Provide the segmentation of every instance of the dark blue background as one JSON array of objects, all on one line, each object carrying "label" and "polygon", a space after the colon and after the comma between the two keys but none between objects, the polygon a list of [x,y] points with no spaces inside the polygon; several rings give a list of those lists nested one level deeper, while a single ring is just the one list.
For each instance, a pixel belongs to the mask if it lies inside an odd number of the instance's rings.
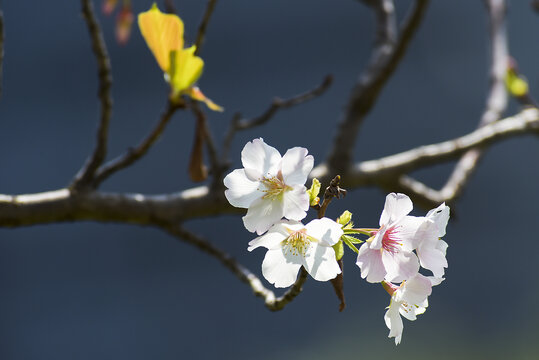
[{"label": "dark blue background", "polygon": [[[272,313],[217,261],[153,228],[95,223],[58,224],[0,231],[0,359],[267,359],[386,358],[390,356],[419,359],[536,359],[539,354],[538,336],[539,272],[538,212],[539,142],[529,135],[492,146],[458,204],[458,219],[452,218],[447,233],[449,267],[446,281],[434,290],[427,312],[414,323],[406,321],[402,344],[395,348],[382,319],[390,298],[381,287],[362,281],[352,254],[345,255],[345,288],[349,307],[341,314],[330,283],[307,282],[304,293],[281,312]],[[324,159],[350,88],[367,61],[374,36],[373,16],[367,8],[351,0],[242,1],[219,1],[202,55],[207,65],[199,84],[205,93],[228,111],[209,114],[213,133],[220,140],[235,110],[254,117],[276,96],[288,97],[313,87],[329,72],[335,75],[334,86],[320,99],[278,114],[269,125],[239,134],[231,152],[235,168],[240,166],[239,152],[247,141],[260,136],[284,153],[288,147],[306,146],[318,162]],[[7,194],[41,192],[67,185],[93,148],[98,114],[96,66],[78,1],[11,1],[3,3],[6,33],[3,92],[0,102],[0,192]],[[481,1],[432,1],[426,19],[403,61],[362,129],[356,159],[369,159],[462,135],[474,129],[483,110],[488,71],[487,18]],[[113,38],[114,20],[100,15],[113,66],[115,107],[110,132],[110,158],[138,142],[157,119],[166,102],[167,88],[158,67],[136,28],[127,47],[118,47]],[[143,160],[104,183],[104,190],[149,193],[166,193],[192,186],[185,174],[194,130],[191,114],[178,113],[162,138]],[[539,74],[539,17],[530,10],[528,1],[511,1],[509,14],[510,48],[537,97]],[[254,237],[243,228],[239,217],[229,216],[188,222],[187,227],[206,236],[258,273],[265,251],[246,252],[247,242]],[[375,188],[351,191],[346,200],[333,203],[327,215],[334,217],[349,208],[359,226],[376,226],[386,195]],[[185,25],[187,41],[192,44],[205,1],[175,1]],[[434,187],[442,185],[452,166],[440,165],[414,174]],[[135,13],[148,9],[151,2],[134,1]],[[410,2],[399,0],[397,8],[401,17]],[[507,115],[519,110],[513,101]]]}]

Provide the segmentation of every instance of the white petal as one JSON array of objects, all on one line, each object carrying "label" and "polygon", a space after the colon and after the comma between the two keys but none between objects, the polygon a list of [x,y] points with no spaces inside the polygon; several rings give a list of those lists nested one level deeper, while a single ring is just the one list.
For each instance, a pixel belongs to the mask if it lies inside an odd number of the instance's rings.
[{"label": "white petal", "polygon": [[445,278],[440,278],[432,276],[428,276],[430,277],[427,277],[430,281],[433,287],[434,286],[438,285],[445,280]]},{"label": "white petal", "polygon": [[437,243],[436,248],[442,252],[445,257],[446,255],[446,254],[448,246],[447,242],[444,242],[446,241],[440,239]]},{"label": "white petal", "polygon": [[246,170],[246,175],[252,180],[256,180],[263,176],[271,175],[276,177],[281,161],[281,155],[276,149],[264,143],[263,139],[259,138],[247,143],[241,153],[242,164]]},{"label": "white petal", "polygon": [[398,345],[401,340],[403,329],[403,323],[399,313],[400,304],[395,302],[392,300],[389,307],[384,316],[384,318],[386,325],[390,330],[388,337],[395,337],[395,344]]},{"label": "white petal", "polygon": [[395,253],[391,253],[383,250],[381,258],[384,267],[387,273],[386,280],[393,282],[400,282],[408,279],[418,273],[419,269],[419,262],[416,255],[411,252],[400,251]]},{"label": "white petal", "polygon": [[413,207],[412,201],[410,199],[407,195],[399,193],[391,193],[386,196],[386,200],[384,208],[380,218],[380,226],[398,221],[412,211]]},{"label": "white petal", "polygon": [[225,196],[232,206],[242,208],[247,208],[257,199],[265,195],[266,194],[258,189],[260,183],[249,180],[245,173],[244,169],[236,169],[224,178],[224,185],[229,189],[225,191]]},{"label": "white petal", "polygon": [[268,250],[262,264],[262,271],[263,275],[270,283],[274,284],[274,286],[279,288],[291,286],[295,281],[299,270],[302,265],[302,256],[294,256],[291,252],[284,253],[282,248],[272,250]]},{"label": "white petal", "polygon": [[280,200],[263,199],[261,198],[252,203],[248,210],[247,214],[242,218],[245,226],[248,231],[255,232],[259,235],[263,234],[266,231],[275,223],[279,221],[283,216],[283,204]]},{"label": "white petal", "polygon": [[400,315],[411,321],[415,321],[417,318],[415,309],[416,309],[415,305],[411,305],[407,303],[403,304],[401,304],[401,306],[399,310]]},{"label": "white petal", "polygon": [[383,281],[386,274],[386,271],[383,264],[382,259],[381,250],[375,250],[369,248],[367,243],[365,243],[359,248],[358,256],[356,261],[356,265],[360,268],[361,272],[361,277],[365,279],[371,283],[377,283]]},{"label": "white petal", "polygon": [[311,243],[310,247],[306,252],[304,260],[304,265],[309,274],[316,280],[321,281],[326,281],[335,278],[341,271],[336,259],[334,249],[329,246],[321,246],[315,243]]},{"label": "white petal", "polygon": [[438,237],[443,237],[446,233],[446,228],[449,220],[450,214],[450,208],[443,203],[436,208],[429,211],[426,217],[432,220],[436,225],[438,229]]},{"label": "white petal", "polygon": [[284,192],[283,197],[283,207],[284,211],[283,215],[288,219],[295,220],[299,221],[306,217],[307,213],[306,212],[309,208],[309,197],[304,186],[297,186],[290,190]]},{"label": "white petal", "polygon": [[447,261],[444,252],[437,248],[437,243],[443,240],[436,240],[436,243],[428,242],[423,244],[417,249],[417,253],[422,267],[432,271],[435,277],[442,277],[444,274],[444,268],[448,267]]},{"label": "white petal", "polygon": [[282,173],[285,184],[292,186],[295,185],[304,185],[308,176],[312,169],[314,164],[314,159],[312,155],[307,155],[308,151],[307,149],[300,147],[294,147],[286,152],[282,159]]},{"label": "white petal", "polygon": [[[273,249],[280,248],[282,241],[286,239],[289,235],[287,229],[288,222],[281,221],[270,228],[267,233],[252,240],[249,243],[248,251],[251,251],[259,247],[264,247],[268,249]],[[296,223],[301,224],[302,223]]]},{"label": "white petal", "polygon": [[319,240],[321,244],[329,246],[335,245],[340,239],[343,234],[342,226],[329,218],[324,217],[322,218],[313,220],[307,224],[305,226],[308,235],[314,238]]},{"label": "white petal", "polygon": [[431,293],[432,291],[432,284],[430,280],[426,277],[421,274],[416,274],[404,283],[403,287],[397,290],[398,294],[396,296],[398,300],[408,303],[410,305],[418,305],[424,302]]}]

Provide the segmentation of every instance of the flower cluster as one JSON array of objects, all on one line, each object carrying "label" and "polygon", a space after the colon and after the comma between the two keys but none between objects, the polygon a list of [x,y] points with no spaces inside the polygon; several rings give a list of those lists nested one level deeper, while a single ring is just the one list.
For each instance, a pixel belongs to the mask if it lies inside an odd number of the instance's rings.
[{"label": "flower cluster", "polygon": [[[310,191],[304,186],[315,161],[305,148],[297,147],[288,150],[283,156],[274,148],[268,145],[260,138],[246,144],[241,154],[243,168],[234,170],[224,178],[226,188],[225,195],[232,206],[248,209],[242,221],[248,231],[257,233],[258,237],[249,242],[248,251],[264,246],[268,250],[262,264],[263,276],[276,287],[288,287],[294,284],[301,266],[317,281],[326,281],[333,279],[342,273],[338,261],[342,258],[343,243],[357,253],[356,265],[360,268],[362,278],[371,283],[380,283],[391,296],[390,304],[384,318],[387,326],[390,330],[389,337],[394,337],[396,344],[400,343],[403,329],[401,315],[410,320],[414,320],[426,310],[432,287],[441,283],[447,266],[446,255],[448,244],[440,239],[445,235],[450,209],[443,203],[422,217],[410,216],[413,206],[409,197],[399,193],[388,193],[379,223],[379,228],[355,228],[351,220],[352,214],[347,210],[335,221],[323,216],[304,225],[301,220],[305,218],[310,207],[320,209],[317,196],[321,185],[315,178]],[[426,276],[420,273],[421,268],[431,271],[433,276]],[[358,239],[362,235],[368,236],[366,240]],[[358,249],[355,244],[362,244]]]}]

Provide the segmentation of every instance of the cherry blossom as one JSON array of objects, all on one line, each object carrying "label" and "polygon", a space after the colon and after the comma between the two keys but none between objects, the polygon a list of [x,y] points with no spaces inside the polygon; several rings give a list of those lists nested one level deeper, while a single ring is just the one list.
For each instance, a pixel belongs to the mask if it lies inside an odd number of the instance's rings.
[{"label": "cherry blossom", "polygon": [[400,287],[385,281],[381,283],[391,296],[390,304],[384,318],[386,325],[390,330],[388,337],[394,337],[396,346],[400,343],[402,338],[403,326],[401,315],[411,321],[416,320],[417,316],[425,312],[428,305],[428,297],[432,291],[432,286],[437,285],[445,279],[432,277],[426,277],[418,273],[406,281],[402,281]]},{"label": "cherry blossom", "polygon": [[262,246],[268,249],[262,264],[262,272],[264,277],[277,288],[288,287],[295,282],[299,270],[302,265],[314,279],[320,281],[327,281],[336,277],[341,271],[336,259],[335,252],[332,246],[338,242],[343,233],[342,226],[331,219],[323,218],[313,220],[304,226],[301,222],[283,220],[273,225],[267,233],[249,242],[248,252]]},{"label": "cherry blossom", "polygon": [[372,283],[380,282],[385,279],[391,282],[398,282],[413,277],[419,270],[420,264],[417,256],[413,251],[426,239],[437,239],[438,229],[434,221],[425,217],[408,216],[413,207],[412,202],[409,197],[403,194],[389,193],[386,198],[385,206],[380,218],[380,228],[372,232],[372,237],[365,242],[359,250],[356,264],[361,268],[361,277]]},{"label": "cherry blossom", "polygon": [[300,221],[306,216],[306,212],[309,208],[309,196],[304,185],[310,172],[313,168],[314,160],[305,148],[297,147],[288,150],[282,157],[276,149],[264,143],[263,139],[259,138],[247,143],[241,152],[241,158],[244,168],[234,170],[224,178],[224,183],[227,188],[225,195],[232,206],[249,209],[243,219],[244,224],[248,231],[255,232],[260,235],[266,231],[275,223],[284,218],[291,220]]},{"label": "cherry blossom", "polygon": [[441,237],[445,236],[446,228],[449,218],[450,208],[443,203],[438,207],[429,211],[425,217],[436,224],[437,232],[435,237],[427,237],[420,243],[417,249],[417,254],[419,258],[421,266],[432,271],[435,277],[442,277],[444,274],[444,268],[448,268],[448,264],[446,258],[446,252],[448,245],[445,241],[441,240]]}]

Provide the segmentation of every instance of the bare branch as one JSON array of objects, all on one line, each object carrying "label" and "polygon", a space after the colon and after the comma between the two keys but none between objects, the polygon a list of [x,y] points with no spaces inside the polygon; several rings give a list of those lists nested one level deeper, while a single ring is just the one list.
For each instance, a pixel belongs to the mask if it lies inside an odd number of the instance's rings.
[{"label": "bare branch", "polygon": [[[506,7],[505,0],[485,0],[489,18],[489,31],[491,46],[490,57],[491,61],[490,68],[489,90],[484,111],[479,122],[479,127],[492,123],[500,119],[507,106],[507,94],[504,81],[507,70],[509,56],[508,51],[506,27],[505,23]],[[464,154],[456,165],[448,180],[441,190],[437,191],[407,176],[403,176],[398,180],[400,189],[413,195],[417,201],[434,204],[453,201],[461,194],[465,186],[475,170],[482,156],[483,150],[476,148],[468,151]]]},{"label": "bare branch", "polygon": [[[393,183],[396,177],[424,167],[456,159],[470,149],[486,147],[494,142],[513,136],[539,132],[539,110],[535,108],[528,108],[516,115],[484,126],[468,134],[452,140],[445,141],[440,143],[422,146],[400,153],[374,160],[359,162],[351,167],[343,178],[344,186],[353,187]],[[312,171],[310,176],[320,179],[325,179],[332,173],[327,164],[321,164]]]},{"label": "bare branch", "polygon": [[302,268],[296,282],[281,297],[276,298],[274,292],[266,288],[262,283],[260,279],[249,270],[239,263],[232,257],[205,239],[177,225],[164,226],[166,231],[180,240],[188,243],[198,248],[202,251],[216,258],[237,277],[243,282],[249,285],[255,296],[263,298],[266,307],[272,311],[277,311],[282,309],[290,302],[301,292],[303,284],[307,277],[307,272]]},{"label": "bare branch", "polygon": [[237,131],[244,130],[263,125],[269,121],[279,110],[288,108],[302,104],[323,94],[330,86],[333,80],[332,75],[327,75],[319,86],[311,90],[288,99],[282,99],[278,98],[274,99],[272,103],[265,112],[257,117],[250,119],[242,119],[240,114],[234,115],[231,125],[225,137],[223,148],[224,157],[222,158],[226,159],[228,155],[228,151],[232,142],[234,136]]},{"label": "bare branch", "polygon": [[223,170],[223,167],[220,162],[218,151],[216,146],[207,121],[207,117],[203,110],[200,107],[198,102],[192,100],[190,106],[197,120],[201,127],[201,131],[203,132],[205,143],[208,151],[211,167],[211,172],[216,178],[220,178]]},{"label": "bare branch", "polygon": [[197,36],[195,43],[196,47],[195,51],[195,55],[199,55],[204,41],[208,25],[218,0],[209,0],[206,9],[205,13],[201,22],[199,25]]},{"label": "bare branch", "polygon": [[[157,195],[104,193],[98,191],[82,192],[71,192],[68,188],[44,193],[20,195],[0,195],[0,226],[9,227],[59,222],[90,220],[105,222],[115,222],[154,225],[175,223],[185,220],[222,214],[240,214],[243,210],[230,206],[222,191],[217,191],[206,186],[202,186],[176,193]],[[379,186],[383,188],[389,183],[395,184],[395,178],[416,169],[450,160],[456,159],[471,148],[478,147],[485,147],[497,141],[514,136],[529,133],[539,134],[539,109],[529,108],[516,115],[485,126],[467,135],[441,143],[423,146],[401,153],[375,160],[360,162],[347,171],[347,176],[342,178],[343,186],[354,188],[365,186]],[[310,177],[315,177],[323,181],[329,181],[331,172],[324,163],[312,170]],[[123,164],[118,160],[111,164]]]},{"label": "bare branch", "polygon": [[1,9],[0,10],[0,97],[2,94],[2,70],[3,66],[4,46],[4,28],[3,13]]},{"label": "bare branch", "polygon": [[126,153],[110,161],[99,168],[95,176],[94,187],[98,185],[112,174],[130,165],[139,159],[147,153],[151,147],[159,138],[164,131],[168,123],[174,114],[181,106],[170,101],[167,104],[167,108],[154,128],[147,136],[137,147],[129,149]]},{"label": "bare branch", "polygon": [[395,28],[396,19],[393,1],[389,0],[366,1],[376,11],[378,24],[376,45],[372,53],[369,64],[359,79],[352,91],[343,117],[341,121],[327,161],[329,167],[336,173],[340,173],[344,175],[346,170],[352,162],[352,155],[359,129],[365,117],[374,105],[383,87],[395,70],[403,57],[416,31],[420,24],[429,2],[428,0],[416,0],[410,14],[401,27],[401,35],[397,40]]},{"label": "bare branch", "polygon": [[108,129],[112,111],[112,99],[111,90],[112,80],[110,60],[107,52],[106,45],[103,38],[101,29],[94,12],[91,0],[82,0],[82,13],[87,25],[92,42],[93,51],[97,61],[98,69],[99,90],[98,93],[101,105],[101,110],[100,121],[98,126],[96,146],[92,155],[76,176],[73,185],[75,189],[90,183],[97,169],[103,162],[106,156],[107,150]]}]

